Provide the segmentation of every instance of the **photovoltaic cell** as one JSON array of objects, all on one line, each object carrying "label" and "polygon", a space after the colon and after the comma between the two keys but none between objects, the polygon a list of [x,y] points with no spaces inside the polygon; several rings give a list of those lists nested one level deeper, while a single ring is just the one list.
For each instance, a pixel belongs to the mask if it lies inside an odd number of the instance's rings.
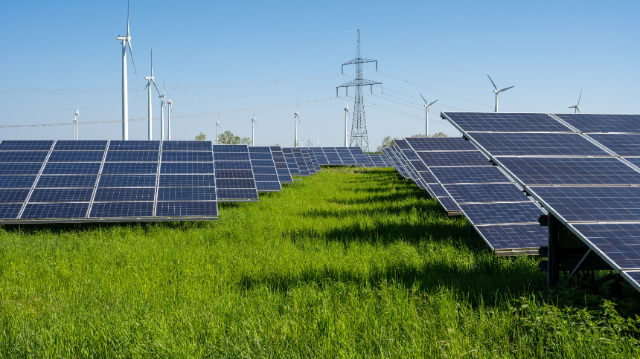
[{"label": "photovoltaic cell", "polygon": [[101,163],[77,163],[73,162],[59,163],[54,163],[48,162],[45,167],[42,173],[43,175],[56,174],[93,174],[97,175],[100,169]]},{"label": "photovoltaic cell", "polygon": [[213,187],[188,187],[186,188],[159,188],[158,195],[158,201],[216,201],[216,189]]},{"label": "photovoltaic cell", "polygon": [[615,185],[640,184],[640,173],[616,158],[526,158],[504,157],[497,160],[525,185]]},{"label": "photovoltaic cell", "polygon": [[236,178],[234,179],[216,179],[216,187],[226,189],[239,188],[237,189],[246,188],[255,188],[256,186],[255,182],[253,178],[247,179],[240,179]]},{"label": "photovoltaic cell", "polygon": [[35,189],[29,199],[29,203],[56,202],[90,202],[93,191],[93,188],[83,188],[81,189],[70,188],[66,189]]},{"label": "photovoltaic cell", "polygon": [[553,114],[582,132],[631,132],[640,133],[640,115],[632,115],[602,114]]},{"label": "photovoltaic cell", "polygon": [[437,197],[449,197],[449,195],[440,184],[430,184],[426,186],[428,187],[428,189]]},{"label": "photovoltaic cell", "polygon": [[256,189],[225,189],[217,188],[217,194],[218,198],[222,198],[230,200],[247,200],[256,199]]},{"label": "photovoltaic cell", "polygon": [[256,186],[258,191],[265,191],[263,192],[272,191],[280,191],[281,189],[279,182],[278,183],[271,181],[267,181],[259,182],[261,181],[256,181]]},{"label": "photovoltaic cell", "polygon": [[110,149],[107,154],[106,162],[158,162],[159,152],[157,151],[113,151]]},{"label": "photovoltaic cell", "polygon": [[438,201],[445,211],[450,212],[458,212],[460,211],[455,202],[449,197],[438,197],[437,199]]},{"label": "photovoltaic cell", "polygon": [[47,162],[101,162],[104,155],[104,151],[59,151],[53,150]]},{"label": "photovoltaic cell", "polygon": [[101,175],[100,178],[98,187],[155,187],[156,183],[156,175]]},{"label": "photovoltaic cell", "polygon": [[437,179],[429,172],[419,172],[419,174],[423,180],[426,184],[434,183],[438,183]]},{"label": "photovoltaic cell", "polygon": [[640,134],[590,134],[589,137],[603,145],[620,156],[640,156]]},{"label": "photovoltaic cell", "polygon": [[225,153],[223,152],[232,153],[248,153],[248,146],[246,145],[213,145],[213,152],[216,153]]},{"label": "photovoltaic cell", "polygon": [[0,175],[29,175],[27,174],[37,175],[42,167],[42,163],[0,163]]},{"label": "photovoltaic cell", "polygon": [[219,179],[249,179],[254,178],[253,172],[250,170],[218,170],[216,173],[216,178]]},{"label": "photovoltaic cell", "polygon": [[33,185],[37,177],[35,176],[17,176],[11,175],[7,176],[3,175],[0,175],[0,188],[31,188]]},{"label": "photovoltaic cell", "polygon": [[640,224],[622,224],[608,223],[606,224],[572,224],[571,226],[579,232],[585,237],[615,264],[617,269],[636,268],[640,268]]},{"label": "photovoltaic cell", "polygon": [[232,161],[218,161],[213,163],[216,171],[219,170],[251,170],[251,165],[249,161],[236,162]]},{"label": "photovoltaic cell", "polygon": [[43,163],[49,153],[46,151],[0,151],[0,162],[34,162]]},{"label": "photovoltaic cell", "polygon": [[31,191],[28,189],[2,189],[0,192],[0,203],[24,203],[28,194]]},{"label": "photovoltaic cell", "polygon": [[0,204],[0,219],[16,219],[19,214],[19,213],[22,208],[22,204]]},{"label": "photovoltaic cell", "polygon": [[92,205],[91,212],[89,217],[98,218],[106,218],[115,217],[119,218],[134,217],[153,217],[153,212],[154,202],[119,202],[95,203]]},{"label": "photovoltaic cell", "polygon": [[3,140],[0,144],[0,151],[49,151],[53,145],[53,141],[40,141],[18,140]]},{"label": "photovoltaic cell", "polygon": [[218,215],[217,202],[209,202],[201,201],[199,202],[158,202],[156,209],[156,216],[161,217],[181,217],[196,216],[217,217]]},{"label": "photovoltaic cell", "polygon": [[426,166],[430,167],[435,166],[475,166],[490,165],[489,160],[479,151],[473,152],[469,151],[467,152],[418,152],[418,154]]},{"label": "photovoltaic cell", "polygon": [[514,184],[464,184],[462,185],[444,185],[445,188],[454,200],[458,203],[483,202],[530,202],[526,195]]},{"label": "photovoltaic cell", "polygon": [[580,135],[575,133],[474,133],[470,135],[481,146],[493,156],[610,156],[610,154],[601,149]]},{"label": "photovoltaic cell", "polygon": [[529,189],[539,198],[568,222],[640,221],[640,187],[530,187]]},{"label": "photovoltaic cell", "polygon": [[483,183],[511,183],[512,181],[496,166],[478,166],[474,167],[435,167],[431,168],[432,173],[444,184],[460,184]]},{"label": "photovoltaic cell", "polygon": [[40,188],[71,187],[79,188],[83,187],[87,188],[93,188],[95,185],[97,180],[97,176],[93,175],[41,175],[36,186]]},{"label": "photovoltaic cell", "polygon": [[91,141],[69,140],[63,140],[61,141],[57,141],[55,147],[55,151],[102,151],[106,150],[107,141]]},{"label": "photovoltaic cell", "polygon": [[465,131],[482,131],[505,132],[571,132],[571,129],[564,125],[547,114],[543,113],[485,113],[463,112],[444,112],[442,113]]},{"label": "photovoltaic cell", "polygon": [[201,151],[212,152],[212,141],[162,141],[162,150],[165,151]]},{"label": "photovoltaic cell", "polygon": [[543,211],[532,202],[525,203],[494,203],[472,204],[458,204],[465,215],[474,225],[493,224],[520,223],[537,223],[541,214],[547,214]]},{"label": "photovoltaic cell", "polygon": [[161,175],[159,185],[161,187],[212,187],[216,186],[215,175]]},{"label": "photovoltaic cell", "polygon": [[163,151],[162,156],[162,162],[213,162],[213,154],[210,152],[196,152],[174,151]]},{"label": "photovoltaic cell", "polygon": [[539,248],[547,245],[547,237],[548,231],[547,227],[543,227],[538,224],[531,224],[527,225],[499,225],[479,226],[474,228],[483,236],[488,239],[487,243],[495,250],[509,250],[531,248]]},{"label": "photovoltaic cell", "polygon": [[160,147],[160,141],[110,141],[109,146],[109,151],[159,151]]},{"label": "photovoltaic cell", "polygon": [[96,202],[130,202],[149,201],[153,201],[155,196],[155,188],[98,188],[94,200]]},{"label": "photovoltaic cell", "polygon": [[248,153],[220,153],[214,152],[214,160],[217,161],[248,161],[250,160],[249,155]]},{"label": "photovoltaic cell", "polygon": [[477,148],[469,141],[461,137],[459,138],[422,138],[413,137],[409,138],[406,138],[407,143],[416,151],[477,151]]},{"label": "photovoltaic cell", "polygon": [[[164,174],[214,174],[214,167],[213,162],[199,162],[181,163],[162,163],[161,168],[161,173]],[[163,155],[164,158],[164,152]]]},{"label": "photovoltaic cell", "polygon": [[22,214],[21,219],[58,219],[81,218],[85,217],[87,211],[90,203],[35,203],[33,204],[27,204],[23,213]]}]

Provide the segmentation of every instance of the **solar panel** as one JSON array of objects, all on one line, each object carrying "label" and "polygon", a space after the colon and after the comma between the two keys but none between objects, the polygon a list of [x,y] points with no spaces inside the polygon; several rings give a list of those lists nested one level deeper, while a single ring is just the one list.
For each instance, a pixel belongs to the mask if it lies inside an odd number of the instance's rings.
[{"label": "solar panel", "polygon": [[425,165],[429,167],[436,166],[478,166],[483,165],[487,166],[491,164],[487,158],[479,151],[474,152],[470,151],[466,151],[462,152],[418,152],[418,155]]},{"label": "solar panel", "polygon": [[177,188],[159,188],[158,195],[158,201],[216,201],[216,191],[215,187],[179,187]]},{"label": "solar panel", "polygon": [[0,163],[0,173],[6,175],[29,175],[27,174],[37,175],[40,171],[42,167],[42,163]]},{"label": "solar panel", "polygon": [[[171,218],[189,217],[212,216],[218,217],[218,212],[217,203],[214,201],[207,202],[199,201],[197,202],[158,202],[156,209],[156,216],[165,216]],[[247,197],[248,199],[251,195],[250,193]]]},{"label": "solar panel", "polygon": [[494,203],[472,204],[459,204],[460,208],[469,221],[475,225],[491,224],[526,223],[538,223],[539,215],[547,214],[532,202],[524,203]]},{"label": "solar panel", "polygon": [[100,177],[98,186],[101,187],[155,187],[156,183],[157,175],[102,175]]},{"label": "solar panel", "polygon": [[308,149],[312,152],[316,159],[319,165],[330,165],[329,161],[326,156],[322,147],[312,147]]},{"label": "solar panel", "polygon": [[619,156],[640,156],[640,134],[591,134],[588,136],[615,153]]},{"label": "solar panel", "polygon": [[428,184],[427,187],[435,197],[449,197],[449,194],[440,184],[436,183],[434,184]]},{"label": "solar panel", "polygon": [[363,152],[362,148],[358,147],[349,147],[349,151],[350,151],[352,156],[356,162],[356,163],[366,165],[370,165],[372,164],[367,155]]},{"label": "solar panel", "polygon": [[405,139],[414,151],[479,151],[471,142],[466,140],[463,138],[426,138],[410,137]]},{"label": "solar panel", "polygon": [[154,202],[152,201],[146,202],[117,202],[93,203],[89,217],[98,218],[106,218],[113,217],[120,218],[153,217]]},{"label": "solar panel", "polygon": [[60,151],[54,150],[49,157],[48,162],[101,162],[104,155],[104,151]]},{"label": "solar panel", "polygon": [[163,141],[162,144],[162,151],[183,151],[192,152],[199,151],[206,152],[210,153],[212,149],[212,141]]},{"label": "solar panel", "polygon": [[431,172],[444,184],[462,184],[485,183],[508,183],[512,182],[497,166],[478,166],[476,167],[432,167]]},{"label": "solar panel", "polygon": [[77,188],[86,187],[93,188],[97,182],[98,176],[92,175],[41,175],[37,183],[36,187],[43,188],[47,187],[52,188],[68,187]]},{"label": "solar panel", "polygon": [[455,202],[459,203],[490,202],[531,202],[523,192],[514,184],[454,184],[444,186]]},{"label": "solar panel", "polygon": [[106,162],[157,162],[159,158],[159,151],[115,151],[109,150],[107,153]]},{"label": "solar panel", "polygon": [[610,185],[640,184],[640,173],[616,158],[546,158],[502,157],[497,160],[512,174],[524,184],[529,185]]},{"label": "solar panel", "polygon": [[[217,200],[221,202],[236,201],[258,201],[258,195],[256,182],[253,176],[252,168],[249,155],[249,148],[245,145],[213,145],[213,154],[216,180],[214,185],[211,181],[213,176],[197,180],[200,187],[215,186],[217,189]],[[246,169],[245,171],[241,171],[239,167]],[[237,167],[237,171],[232,169]]]},{"label": "solar panel", "polygon": [[274,160],[271,151],[269,147],[255,147],[251,146],[249,149],[253,172],[256,183],[257,192],[261,192],[282,191]]},{"label": "solar panel", "polygon": [[339,154],[338,153],[335,147],[323,147],[323,150],[326,157],[329,165],[339,166],[343,164]]},{"label": "solar panel", "polygon": [[21,210],[23,205],[21,204],[0,204],[0,219],[16,219],[20,213]]},{"label": "solar panel", "polygon": [[356,160],[353,157],[349,149],[349,147],[336,147],[335,149],[340,158],[341,161],[343,165],[353,165],[357,164]]},{"label": "solar panel", "polygon": [[[609,223],[605,224],[572,224],[571,226],[576,230],[594,246],[598,252],[604,255],[608,261],[615,269],[619,270],[623,269],[640,268],[640,224],[636,223]],[[635,273],[634,278],[637,282],[639,276]]]},{"label": "solar panel", "polygon": [[0,162],[34,162],[41,163],[45,160],[48,155],[48,151],[0,151]]},{"label": "solar panel", "polygon": [[0,175],[0,188],[31,188],[36,180],[37,176],[20,176],[10,175],[8,176]]},{"label": "solar panel", "polygon": [[33,192],[29,200],[30,203],[64,202],[90,202],[93,192],[93,188],[84,188],[62,189],[44,189],[36,188]]},{"label": "solar panel", "polygon": [[[179,151],[163,151],[162,156],[162,163],[171,162],[204,162],[211,163],[213,160],[213,154],[210,152],[201,152],[193,151],[195,152]],[[219,153],[217,157],[223,157]]]},{"label": "solar panel", "polygon": [[309,154],[307,149],[300,149],[302,155],[307,167],[311,175],[317,174],[316,173],[316,169],[314,164]]},{"label": "solar panel", "polygon": [[619,132],[640,133],[640,115],[616,114],[553,114],[582,132]]},{"label": "solar panel", "polygon": [[[101,163],[76,163],[72,162],[66,163],[55,163],[47,162],[44,169],[42,173],[43,175],[64,174],[92,174],[96,175],[99,174]],[[42,167],[40,164],[37,166]],[[36,174],[39,172],[35,172]]]},{"label": "solar panel", "polygon": [[[120,202],[131,201],[135,202],[144,201],[154,201],[156,190],[155,188],[98,188],[95,195],[94,201],[99,202]],[[161,191],[166,189],[163,188],[159,190]]]},{"label": "solar panel", "polygon": [[509,250],[536,249],[547,245],[547,228],[543,227],[538,224],[531,224],[527,225],[495,225],[477,226],[476,229],[482,237],[490,239],[485,241],[495,250]]},{"label": "solar panel", "polygon": [[436,198],[445,211],[449,213],[453,213],[458,212],[460,211],[458,207],[454,201],[449,197],[438,197]]},{"label": "solar panel", "polygon": [[31,203],[27,204],[20,218],[25,219],[56,219],[79,218],[84,218],[89,207],[89,202],[86,203]]},{"label": "solar panel", "polygon": [[109,141],[109,151],[159,151],[161,142],[159,141]]},{"label": "solar panel", "polygon": [[456,127],[461,128],[468,132],[473,131],[512,132],[573,132],[569,128],[549,115],[544,113],[485,113],[463,112],[442,112]]},{"label": "solar panel", "polygon": [[68,140],[64,140],[60,141],[56,141],[55,151],[105,151],[108,141],[90,141]]},{"label": "solar panel", "polygon": [[18,140],[3,140],[0,144],[0,151],[49,151],[53,145],[54,141],[40,141]]},{"label": "solar panel", "polygon": [[469,135],[481,146],[493,156],[611,156],[611,155],[595,145],[579,134],[573,133],[474,133]]},{"label": "solar panel", "polygon": [[23,203],[26,199],[30,191],[29,189],[0,189],[0,203]]},{"label": "solar panel", "polygon": [[271,146],[270,149],[271,150],[280,183],[293,183],[284,155],[280,146]]},{"label": "solar panel", "polygon": [[[311,174],[308,168],[307,164],[301,151],[299,148],[292,148],[291,150],[291,154],[294,158],[297,169],[297,171],[298,175],[303,176],[310,176]],[[286,154],[285,157],[286,159]]]},{"label": "solar panel", "polygon": [[306,153],[309,157],[314,168],[316,172],[316,173],[320,171],[321,171],[321,167],[315,156],[315,154],[308,148],[307,150],[306,148]]}]

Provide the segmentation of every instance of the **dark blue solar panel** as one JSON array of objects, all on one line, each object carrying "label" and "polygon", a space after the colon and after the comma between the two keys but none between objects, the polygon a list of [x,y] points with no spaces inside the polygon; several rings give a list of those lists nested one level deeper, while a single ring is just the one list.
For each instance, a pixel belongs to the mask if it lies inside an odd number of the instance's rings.
[{"label": "dark blue solar panel", "polygon": [[97,176],[93,175],[41,175],[36,187],[40,188],[65,187],[78,187],[92,188],[96,185]]},{"label": "dark blue solar panel", "polygon": [[215,186],[215,175],[197,174],[195,175],[160,175],[160,187],[211,187]]},{"label": "dark blue solar panel", "polygon": [[155,187],[156,183],[156,175],[100,175],[99,187]]},{"label": "dark blue solar panel", "polygon": [[255,175],[262,174],[277,174],[275,166],[271,166],[273,167],[254,167],[253,172]]},{"label": "dark blue solar panel", "polygon": [[405,138],[409,145],[416,151],[454,151],[477,150],[477,148],[470,142],[461,137],[453,138],[424,138],[410,137],[412,138]]},{"label": "dark blue solar panel", "polygon": [[251,170],[252,168],[251,163],[248,161],[235,162],[231,161],[217,161],[219,162],[214,162],[215,169],[218,170]]},{"label": "dark blue solar panel", "polygon": [[590,137],[620,156],[640,156],[640,135],[636,134],[590,134],[589,137]]},{"label": "dark blue solar panel", "polygon": [[217,161],[249,161],[249,154],[247,153],[224,153],[214,152],[214,160]]},{"label": "dark blue solar panel", "polygon": [[248,153],[248,146],[246,145],[213,145],[213,153],[217,152],[221,153],[226,152],[226,153],[237,152]]},{"label": "dark blue solar panel", "polygon": [[415,170],[419,172],[423,172],[428,171],[428,169],[420,159],[412,161],[409,161],[409,163]]},{"label": "dark blue solar panel", "polygon": [[499,225],[479,226],[474,228],[484,237],[489,245],[495,250],[523,249],[526,248],[537,248],[548,245],[548,231],[547,227],[543,227],[538,224],[531,224],[529,225]]},{"label": "dark blue solar panel", "polygon": [[622,277],[624,278],[632,284],[636,289],[640,288],[640,271],[623,271],[625,272],[621,272]]},{"label": "dark blue solar panel", "polygon": [[272,159],[272,155],[269,153],[250,153],[250,159],[253,160],[268,160]]},{"label": "dark blue solar panel", "polygon": [[[157,163],[141,162],[113,162],[109,163],[105,163],[101,174],[108,174],[106,175],[117,174],[156,174],[158,165]],[[168,164],[163,164],[163,169],[166,165]]]},{"label": "dark blue solar panel", "polygon": [[269,146],[249,146],[248,149],[250,153],[271,153],[270,148]]},{"label": "dark blue solar panel", "polygon": [[461,204],[459,205],[465,215],[474,225],[489,224],[518,223],[538,223],[539,216],[545,213],[531,201],[524,203],[496,203],[474,204]]},{"label": "dark blue solar panel", "polygon": [[93,218],[112,217],[153,217],[153,210],[154,202],[110,202],[108,203],[94,203],[92,206],[91,212],[89,217]]},{"label": "dark blue solar panel", "polygon": [[22,208],[22,204],[0,204],[0,219],[16,219],[19,214],[19,213]]},{"label": "dark blue solar panel", "polygon": [[498,158],[499,162],[525,185],[593,185],[640,184],[640,173],[616,158]]},{"label": "dark blue solar panel", "polygon": [[599,114],[554,114],[574,127],[583,132],[631,132],[640,133],[640,115],[633,115]]},{"label": "dark blue solar panel", "polygon": [[640,187],[532,187],[531,190],[544,202],[568,222],[616,221],[635,221],[640,220]]},{"label": "dark blue solar panel", "polygon": [[634,165],[640,167],[640,158],[627,158],[625,159]]},{"label": "dark blue solar panel", "polygon": [[269,160],[251,160],[252,165],[254,168],[257,167],[274,167],[275,165],[273,160],[271,159],[267,159]]},{"label": "dark blue solar panel", "polygon": [[204,163],[203,161],[198,163],[162,163],[161,170],[161,174],[210,174],[214,173],[214,167],[212,162]]},{"label": "dark blue solar panel", "polygon": [[465,184],[463,185],[445,185],[445,188],[457,203],[482,202],[508,202],[529,201],[528,197],[514,184]]},{"label": "dark blue solar panel", "polygon": [[0,162],[37,162],[42,163],[46,158],[49,152],[43,151],[4,151],[0,153]]},{"label": "dark blue solar panel", "polygon": [[29,189],[2,189],[0,192],[0,203],[23,203],[26,199],[27,196],[30,191]]},{"label": "dark blue solar panel", "polygon": [[153,201],[155,196],[155,188],[98,188],[93,202],[106,202],[145,201]]},{"label": "dark blue solar panel", "polygon": [[191,152],[171,151],[163,152],[162,155],[162,162],[213,162],[213,156],[211,152]]},{"label": "dark blue solar panel", "polygon": [[640,268],[640,224],[575,224],[571,225],[585,237],[603,253],[620,269],[625,269]]},{"label": "dark blue solar panel", "polygon": [[27,204],[23,213],[20,219],[57,219],[80,218],[85,218],[89,205],[89,203],[35,203],[33,204]]},{"label": "dark blue solar panel", "polygon": [[49,151],[53,145],[53,141],[42,141],[20,140],[5,140],[0,143],[0,151]]},{"label": "dark blue solar panel", "polygon": [[257,200],[258,198],[257,189],[225,189],[217,188],[217,196],[220,201],[247,200]]},{"label": "dark blue solar panel", "polygon": [[101,163],[52,163],[48,162],[43,170],[42,174],[46,175],[53,174],[98,174],[100,169]]},{"label": "dark blue solar panel", "polygon": [[104,155],[104,151],[59,151],[53,150],[47,162],[101,162]]},{"label": "dark blue solar panel", "polygon": [[449,197],[438,197],[437,199],[440,204],[444,209],[445,211],[450,212],[459,212],[459,208],[458,208],[453,200]]},{"label": "dark blue solar panel", "polygon": [[[212,151],[212,141],[163,141],[162,148],[163,151]],[[163,152],[163,157],[165,155]]]},{"label": "dark blue solar panel", "polygon": [[29,203],[50,202],[89,202],[93,193],[93,188],[79,189],[66,188],[68,189],[35,189],[29,199]]},{"label": "dark blue solar panel", "polygon": [[256,186],[258,191],[262,192],[269,191],[281,191],[281,187],[279,182],[256,182]]},{"label": "dark blue solar panel", "polygon": [[487,151],[493,156],[522,156],[526,155],[547,156],[610,156],[608,153],[596,146],[580,135],[575,133],[474,133],[470,135]]},{"label": "dark blue solar panel", "polygon": [[255,177],[255,181],[258,182],[276,182],[278,181],[278,177],[277,174],[256,174]]},{"label": "dark blue solar panel", "polygon": [[571,130],[567,127],[547,114],[543,113],[503,113],[455,112],[443,112],[443,114],[465,131],[531,132],[537,131],[544,132],[570,132]]},{"label": "dark blue solar panel", "polygon": [[440,184],[428,184],[427,186],[430,191],[437,197],[447,197],[449,196],[447,192],[444,190]]},{"label": "dark blue solar panel", "polygon": [[221,189],[240,188],[256,188],[256,185],[254,179],[216,179],[216,187]]},{"label": "dark blue solar panel", "polygon": [[37,175],[42,167],[42,163],[0,163],[0,175],[23,175],[30,174]]},{"label": "dark blue solar panel", "polygon": [[160,141],[123,141],[120,140],[116,141],[110,141],[109,146],[109,151],[159,151],[160,147]]},{"label": "dark blue solar panel", "polygon": [[156,217],[178,217],[197,216],[218,217],[217,202],[158,202],[156,209]]},{"label": "dark blue solar panel", "polygon": [[215,174],[218,179],[225,179],[240,178],[249,179],[254,177],[252,171],[250,170],[217,170]]},{"label": "dark blue solar panel", "polygon": [[495,166],[478,166],[474,167],[435,167],[431,168],[432,173],[444,184],[486,183],[503,183],[512,182],[506,175]]},{"label": "dark blue solar panel", "polygon": [[106,150],[107,141],[89,141],[67,140],[63,140],[61,141],[57,141],[55,146],[55,150],[60,151],[60,150],[71,151],[89,151],[87,150],[96,151],[102,151]]},{"label": "dark blue solar panel", "polygon": [[426,166],[475,166],[490,165],[489,161],[480,151],[470,151],[466,152],[418,152],[418,154]]},{"label": "dark blue solar panel", "polygon": [[113,151],[109,150],[107,154],[106,161],[109,162],[158,162],[159,152],[157,151]]},{"label": "dark blue solar panel", "polygon": [[158,197],[158,201],[216,201],[216,189],[213,187],[188,187],[186,188],[159,188]]},{"label": "dark blue solar panel", "polygon": [[12,175],[8,176],[0,175],[0,188],[31,188],[33,185],[37,177],[35,176],[14,176]]}]

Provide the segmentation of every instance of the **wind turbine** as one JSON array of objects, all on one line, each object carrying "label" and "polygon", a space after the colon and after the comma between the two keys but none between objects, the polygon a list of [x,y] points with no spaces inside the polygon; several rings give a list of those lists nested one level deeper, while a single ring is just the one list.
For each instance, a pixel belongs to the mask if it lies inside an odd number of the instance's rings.
[{"label": "wind turbine", "polygon": [[438,101],[439,100],[436,100],[430,103],[428,103],[421,94],[420,95],[425,103],[426,113],[426,129],[425,134],[427,138],[428,136],[428,129],[429,111],[429,107]]},{"label": "wind turbine", "polygon": [[78,104],[78,108],[76,112],[75,111],[74,124],[74,140],[78,140],[79,137],[78,132],[79,111],[79,106]]},{"label": "wind turbine", "polygon": [[298,100],[297,103],[296,112],[294,115],[295,136],[294,148],[295,146],[296,148],[298,144],[297,137],[297,128],[298,122],[300,122],[299,118],[298,105]]},{"label": "wind turbine", "polygon": [[171,97],[170,95],[170,99],[167,104],[168,108],[167,107],[168,123],[168,140],[171,140],[171,120],[172,106],[172,102]]},{"label": "wind turbine", "polygon": [[514,87],[515,86],[510,86],[510,87],[499,90],[489,75],[487,75],[492,83],[495,89],[493,92],[495,93],[495,111],[497,114],[498,110],[498,101],[499,93],[505,91]]},{"label": "wind turbine", "polygon": [[318,142],[317,146],[320,147],[319,133],[317,136],[317,142]]},{"label": "wind turbine", "polygon": [[348,107],[348,103],[346,108],[344,108],[345,114],[345,139],[344,137],[345,143],[345,147],[348,147],[348,131],[347,126],[349,110]]},{"label": "wind turbine", "polygon": [[219,144],[219,139],[218,130],[222,128],[221,127],[219,121],[219,117],[218,115],[218,120],[216,124],[216,144]]},{"label": "wind turbine", "polygon": [[160,140],[163,141],[165,138],[165,129],[164,118],[165,94],[165,87],[163,87],[163,91],[162,95],[158,95],[161,100],[161,136]]},{"label": "wind turbine", "polygon": [[255,126],[258,126],[255,118],[255,113],[254,111],[254,115],[252,119],[251,118],[252,128],[252,146],[255,146],[254,126],[255,123]]},{"label": "wind turbine", "polygon": [[145,78],[148,82],[146,86],[147,89],[148,87],[148,140],[152,140],[152,104],[152,98],[151,94],[152,90],[150,85],[153,83],[159,95],[159,91],[156,84],[153,76],[152,55],[152,49],[151,51],[151,76]]},{"label": "wind turbine", "polygon": [[135,67],[135,63],[132,52],[130,31],[129,26],[129,3],[128,1],[127,22],[127,35],[123,37],[118,35],[117,39],[122,42],[122,108],[123,130],[123,140],[128,140],[128,101],[127,78],[127,71],[126,48],[128,43],[130,54],[131,52],[132,61],[136,75],[137,77],[137,72]]},{"label": "wind turbine", "polygon": [[582,90],[581,89],[579,100],[577,104],[577,105],[569,107],[567,108],[574,108],[574,113],[580,113],[579,107],[579,103],[581,99],[581,94]]}]

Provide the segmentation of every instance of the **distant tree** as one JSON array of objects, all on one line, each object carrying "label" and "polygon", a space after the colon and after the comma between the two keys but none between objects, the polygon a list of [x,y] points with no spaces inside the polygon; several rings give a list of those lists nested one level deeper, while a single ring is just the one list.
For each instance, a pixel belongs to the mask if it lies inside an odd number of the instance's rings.
[{"label": "distant tree", "polygon": [[429,137],[448,137],[448,135],[446,133],[442,132],[438,132],[434,134]]},{"label": "distant tree", "polygon": [[195,140],[198,141],[202,141],[206,140],[206,134],[205,134],[202,132],[200,132],[200,134],[195,136]]},{"label": "distant tree", "polygon": [[279,143],[277,143],[273,146],[280,146]]},{"label": "distant tree", "polygon": [[244,139],[238,136],[236,136],[230,131],[226,131],[219,135],[219,143],[224,144],[245,144],[243,141]]},{"label": "distant tree", "polygon": [[381,145],[377,147],[377,152],[382,153],[382,150],[386,147],[395,146],[395,144],[394,140],[396,140],[399,138],[392,138],[391,136],[387,136],[385,137],[384,137]]},{"label": "distant tree", "polygon": [[307,140],[306,142],[306,146],[308,147],[312,147],[313,145],[313,141],[311,140]]}]

